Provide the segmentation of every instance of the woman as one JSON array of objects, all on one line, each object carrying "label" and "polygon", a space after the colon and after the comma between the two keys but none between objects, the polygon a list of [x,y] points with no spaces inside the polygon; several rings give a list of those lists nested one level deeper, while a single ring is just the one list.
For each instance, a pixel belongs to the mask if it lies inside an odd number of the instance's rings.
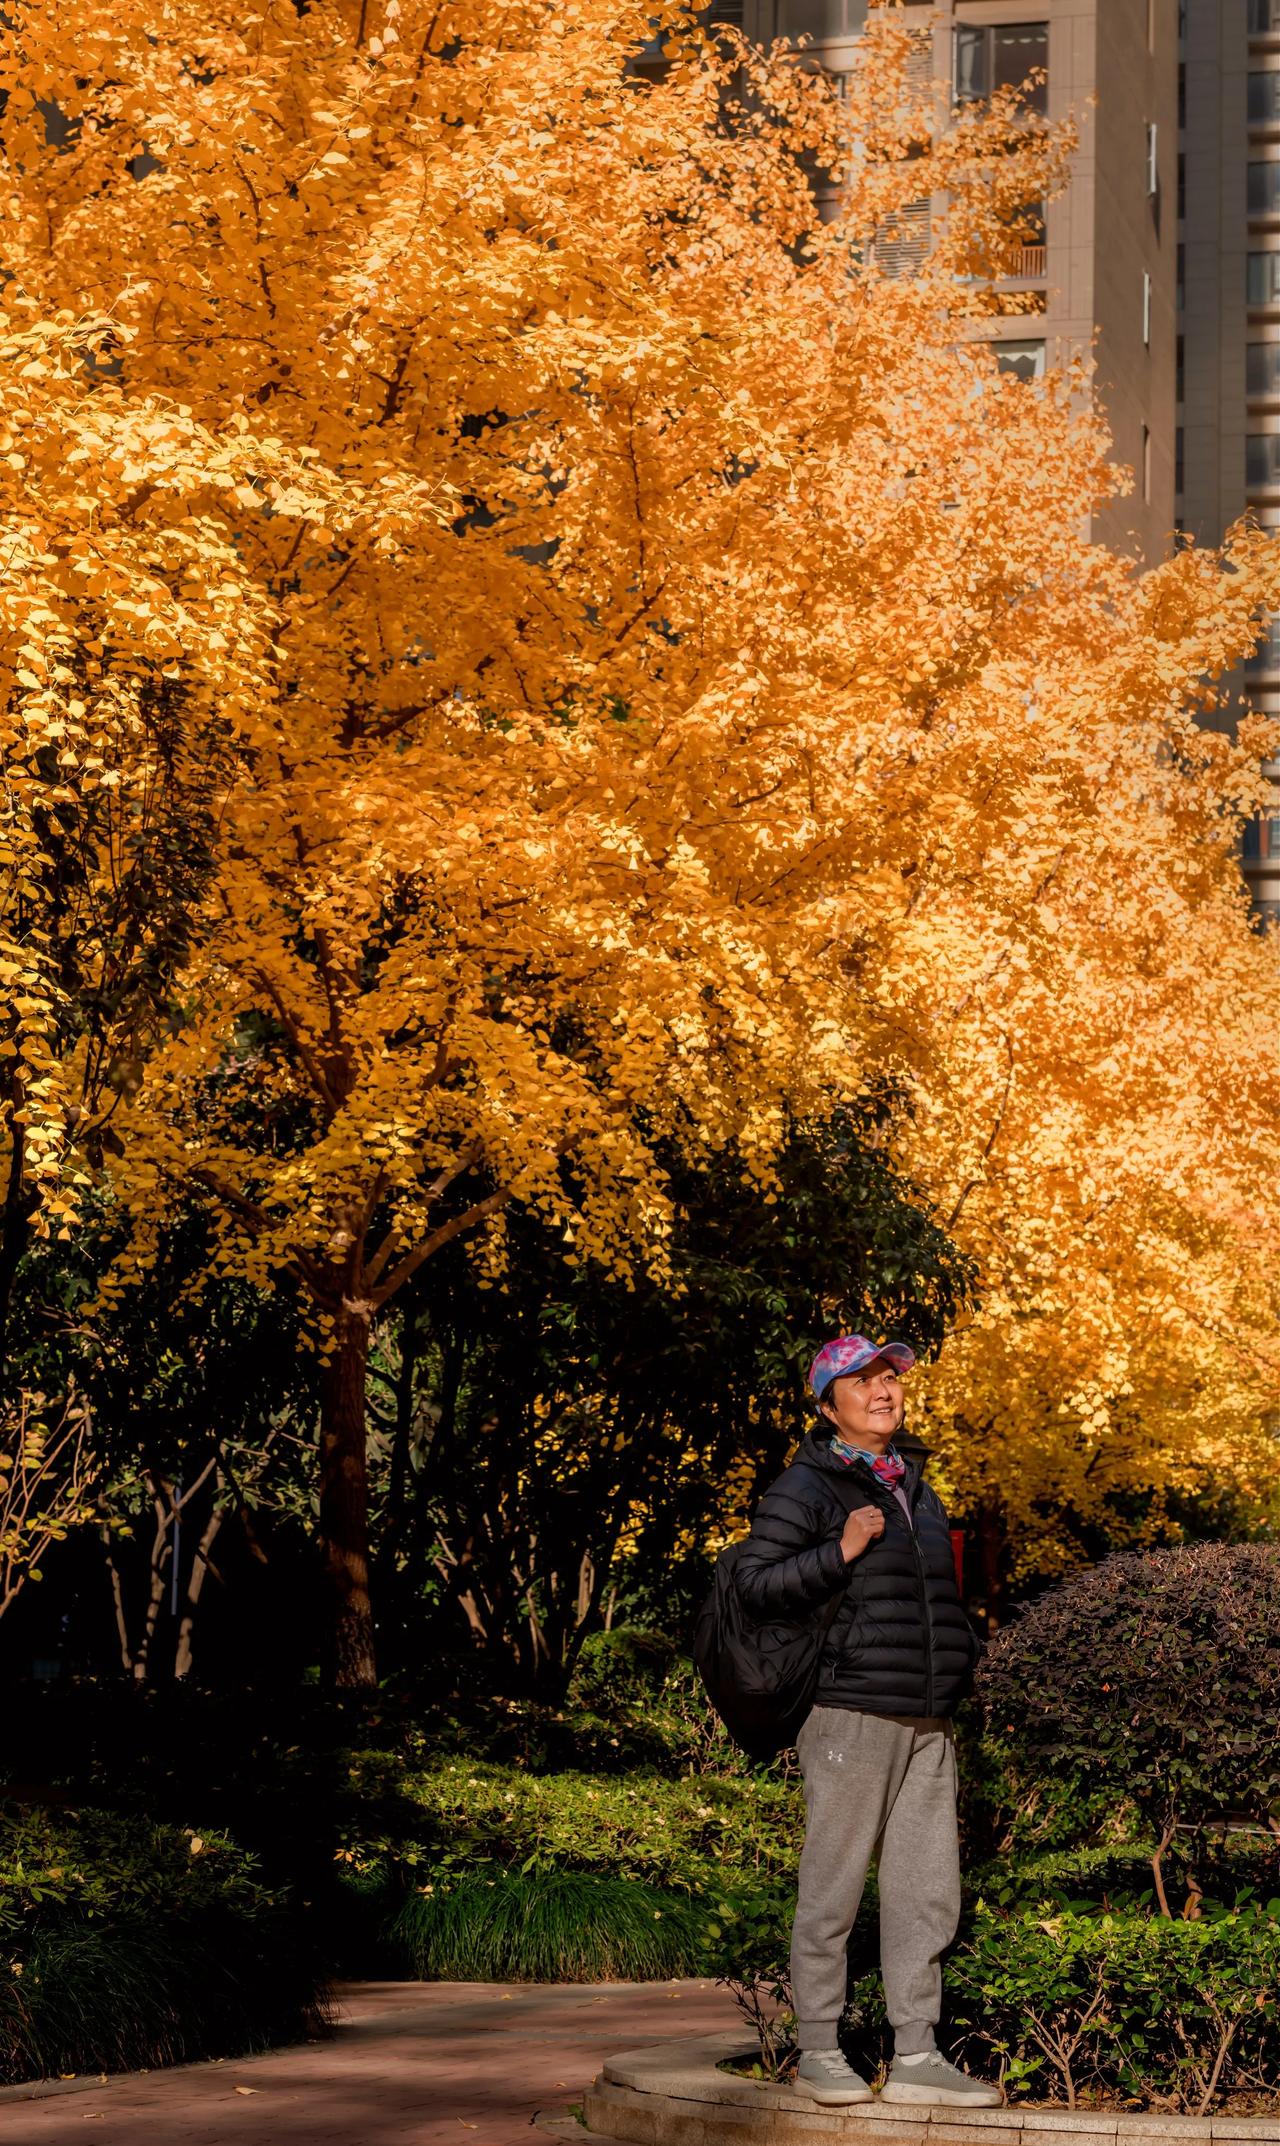
[{"label": "woman", "polygon": [[999,2104],[1000,2090],[968,2077],[939,2053],[934,2036],[941,2009],[941,1956],[955,1934],[961,1904],[952,1715],[968,1688],[978,1646],[959,1599],[946,1511],[923,1477],[924,1457],[903,1457],[894,1443],[904,1418],[903,1378],[916,1363],[911,1348],[852,1335],[824,1345],[809,1372],[820,1419],[789,1466],[764,1496],[736,1568],[744,1606],[760,1619],[787,1619],[815,1612],[842,1586],[846,1595],[825,1639],[815,1705],[797,1740],[808,1814],[792,1940],[791,1969],[801,2051],[797,2083],[821,2104],[838,2106],[872,2100],[872,2090],[838,2050],[837,2029],[846,1998],[846,1950],[873,1857],[878,1869],[882,1974],[895,2051],[884,2100],[978,2107]]}]

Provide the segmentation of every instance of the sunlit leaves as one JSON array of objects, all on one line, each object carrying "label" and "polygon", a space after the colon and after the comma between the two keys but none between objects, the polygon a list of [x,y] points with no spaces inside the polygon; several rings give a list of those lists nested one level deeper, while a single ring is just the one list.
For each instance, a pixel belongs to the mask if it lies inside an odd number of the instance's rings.
[{"label": "sunlit leaves", "polygon": [[[1082,535],[1100,499],[1122,488],[1078,377],[1031,386],[998,375],[980,340],[990,294],[958,274],[1010,244],[1018,207],[1056,184],[1067,144],[997,109],[935,136],[935,92],[906,86],[911,33],[886,10],[844,108],[790,59],[716,53],[672,9],[617,1],[209,2],[16,0],[7,69],[5,259],[37,310],[6,344],[13,487],[36,449],[51,505],[24,537],[6,629],[25,765],[59,804],[135,765],[122,746],[146,663],[216,706],[232,742],[216,869],[171,1025],[139,1067],[119,1185],[138,1218],[138,1260],[167,1203],[196,1184],[218,1217],[217,1260],[258,1280],[292,1265],[327,1305],[372,1317],[455,1218],[512,1195],[613,1271],[665,1259],[670,1205],[654,1142],[737,1150],[765,1197],[782,1125],[889,1072],[911,1101],[892,1139],[982,1269],[985,1306],[929,1376],[925,1404],[960,1503],[999,1505],[1031,1563],[1074,1555],[1060,1512],[1149,1512],[1151,1492],[1227,1469],[1263,1489],[1275,1470],[1261,1427],[1276,1401],[1276,955],[1248,925],[1232,853],[1264,740],[1202,731],[1208,679],[1241,656],[1279,579],[1271,540],[1241,537],[1231,564],[1185,552],[1146,576]],[[917,275],[890,276],[875,244],[897,210],[935,202],[934,252]],[[655,24],[671,33],[669,70],[651,80],[628,65]],[[815,222],[805,169],[843,173],[838,212]],[[26,941],[18,951],[34,1003],[57,989]],[[72,128],[48,141],[35,99],[61,99]],[[71,351],[96,336],[92,383]]]}]

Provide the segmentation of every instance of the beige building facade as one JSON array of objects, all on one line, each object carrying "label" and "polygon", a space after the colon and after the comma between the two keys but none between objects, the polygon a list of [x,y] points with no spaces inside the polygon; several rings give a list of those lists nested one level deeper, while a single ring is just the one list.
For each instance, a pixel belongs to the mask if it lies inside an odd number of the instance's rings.
[{"label": "beige building facade", "polygon": [[[1280,532],[1280,0],[904,0],[908,13],[931,32],[933,73],[959,102],[1044,72],[1033,101],[1052,118],[1071,118],[1080,136],[1069,188],[1045,208],[1043,245],[1024,248],[1023,274],[1003,286],[1024,307],[989,330],[1007,365],[1027,376],[1093,354],[1098,397],[1113,435],[1115,458],[1133,472],[1133,491],[1096,516],[1095,535],[1149,563],[1164,556],[1181,533],[1212,545],[1244,514]],[[853,69],[868,0],[721,0],[715,11],[759,40],[804,39],[822,64],[839,75]],[[1280,922],[1280,769],[1276,764],[1277,805],[1246,833],[1242,866],[1258,912]],[[1280,715],[1280,623],[1278,616],[1239,681],[1252,704]]]},{"label": "beige building facade", "polygon": [[[1181,271],[1182,296],[1178,418],[1179,524],[1199,542],[1214,543],[1246,512],[1263,527],[1280,528],[1280,0],[1182,0]],[[1242,865],[1260,913],[1280,920],[1280,795],[1276,811],[1263,816],[1246,835]],[[1274,624],[1245,669],[1244,687],[1253,705],[1280,714],[1280,624]]]},{"label": "beige building facade", "polygon": [[[1024,248],[1021,275],[1004,286],[1020,307],[991,332],[1011,367],[1030,374],[1092,354],[1118,461],[1134,472],[1134,490],[1098,515],[1096,535],[1149,561],[1163,556],[1173,541],[1175,517],[1175,415],[1177,352],[1179,0],[908,0],[908,13],[932,30],[934,77],[949,83],[957,102],[1043,75],[1028,99],[1052,118],[1072,118],[1079,134],[1070,187],[1046,207],[1043,244]],[[866,0],[742,0],[743,28],[756,39],[805,38],[825,67],[840,75],[854,67]]]}]

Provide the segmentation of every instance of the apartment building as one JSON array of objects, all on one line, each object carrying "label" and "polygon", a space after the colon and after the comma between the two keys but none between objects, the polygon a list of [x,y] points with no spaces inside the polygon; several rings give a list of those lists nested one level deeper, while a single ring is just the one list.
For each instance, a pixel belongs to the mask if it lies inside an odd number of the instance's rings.
[{"label": "apartment building", "polygon": [[[1215,543],[1246,511],[1263,527],[1280,529],[1280,0],[1181,0],[1180,275],[1181,294],[1177,441],[1179,525],[1199,542]],[[1280,920],[1280,794],[1276,808],[1247,830],[1242,865],[1258,911]],[[1243,687],[1253,705],[1280,714],[1280,620],[1275,622],[1245,669]]]},{"label": "apartment building", "polygon": [[[960,102],[1039,77],[1027,100],[1052,118],[1072,116],[1079,134],[1070,187],[1044,209],[1041,243],[1024,247],[1018,275],[1002,287],[1019,306],[991,330],[1005,364],[1028,376],[1092,352],[1117,459],[1135,472],[1134,492],[1097,515],[1095,535],[1148,561],[1162,557],[1173,540],[1175,517],[1175,403],[1177,384],[1177,216],[1179,48],[1178,0],[908,0],[908,12],[932,33],[933,72]],[[756,39],[804,38],[823,65],[839,76],[853,68],[867,0],[740,0],[743,28]]]},{"label": "apartment building", "polygon": [[[1280,532],[1280,0],[906,0],[907,11],[931,32],[933,72],[959,102],[1044,74],[1028,100],[1052,118],[1071,116],[1080,136],[1069,186],[1044,212],[1042,244],[1028,245],[1007,290],[1021,306],[989,330],[1005,364],[1029,377],[1091,351],[1117,458],[1135,473],[1135,491],[1097,515],[1094,535],[1151,563],[1182,533],[1214,545],[1243,514]],[[867,0],[721,0],[715,12],[760,39],[801,39],[838,76],[854,68]],[[1257,912],[1280,923],[1280,768],[1275,764],[1276,806],[1246,830],[1241,863]],[[1235,683],[1255,706],[1280,715],[1280,614]]]}]

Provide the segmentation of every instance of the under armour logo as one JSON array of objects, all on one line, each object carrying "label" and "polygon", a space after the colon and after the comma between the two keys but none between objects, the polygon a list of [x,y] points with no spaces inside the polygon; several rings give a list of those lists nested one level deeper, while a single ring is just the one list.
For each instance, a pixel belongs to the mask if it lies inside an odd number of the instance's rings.
[{"label": "under armour logo", "polygon": [[831,1747],[828,1747],[828,1762],[833,1762],[839,1764],[843,1764],[844,1752]]}]

